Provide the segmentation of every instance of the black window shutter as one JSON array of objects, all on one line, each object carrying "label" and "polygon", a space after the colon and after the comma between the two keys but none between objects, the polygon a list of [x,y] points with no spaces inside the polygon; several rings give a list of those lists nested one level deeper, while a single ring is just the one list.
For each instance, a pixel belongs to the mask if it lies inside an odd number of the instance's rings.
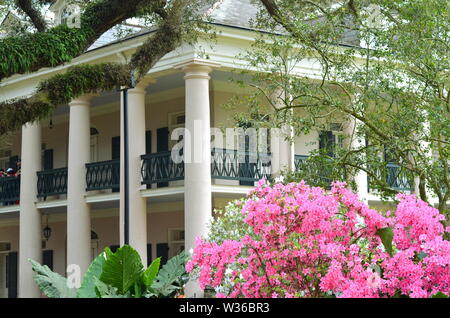
[{"label": "black window shutter", "polygon": [[111,156],[112,160],[115,160],[120,159],[120,136],[117,136],[112,138],[112,145],[111,150],[112,148],[112,152]]},{"label": "black window shutter", "polygon": [[158,243],[157,246],[157,257],[161,257],[161,265],[163,265],[167,263],[168,259],[168,252],[169,248],[168,243]]},{"label": "black window shutter", "polygon": [[48,149],[44,151],[44,170],[49,170],[53,169],[53,156],[54,152],[53,149]]},{"label": "black window shutter", "polygon": [[9,158],[9,167],[7,168],[11,168],[15,170],[13,171],[17,171],[17,163],[19,159],[19,157],[17,156],[13,156]]},{"label": "black window shutter", "polygon": [[8,298],[17,298],[18,294],[18,286],[17,288],[18,282],[18,253],[16,252],[10,252],[8,255],[7,275],[8,279]]},{"label": "black window shutter", "polygon": [[386,163],[392,163],[396,164],[397,162],[397,160],[395,160],[395,156],[394,156],[393,152],[389,146],[385,145],[384,148],[384,159]]},{"label": "black window shutter", "polygon": [[[111,145],[111,159],[114,160],[120,160],[120,149],[121,151],[120,144],[120,136],[117,136],[112,138]],[[113,172],[114,183],[116,184],[120,184],[120,164]],[[114,188],[113,187],[112,192],[118,192],[120,191],[119,186],[118,188]]]},{"label": "black window shutter", "polygon": [[[256,164],[254,163],[250,163],[250,160],[249,155],[245,155],[245,163],[243,163],[239,164],[239,175],[243,177],[254,177],[254,174],[256,174]],[[250,150],[250,136],[246,135],[245,134],[244,140],[245,138],[245,151],[247,154]],[[255,181],[239,181],[239,184],[243,186],[254,186]]]},{"label": "black window shutter", "polygon": [[44,265],[48,266],[52,271],[53,269],[53,250],[46,250],[44,251],[43,252],[43,257],[42,255],[43,261],[43,265]]},{"label": "black window shutter", "polygon": [[6,272],[6,280],[5,285],[7,289],[9,286],[9,257],[10,256],[6,255],[6,264],[5,268]]},{"label": "black window shutter", "polygon": [[[157,152],[164,152],[169,150],[169,131],[168,127],[163,127],[165,128],[161,128],[157,129]],[[164,183],[159,183],[157,184],[158,188],[164,187],[168,187],[168,182],[162,182]]]},{"label": "black window shutter", "polygon": [[153,131],[150,130],[146,131],[146,149],[146,154],[151,154],[152,152],[152,132]]},{"label": "black window shutter", "polygon": [[319,149],[326,149],[327,153],[332,158],[334,154],[333,149],[336,141],[332,131],[321,131],[319,135]]},{"label": "black window shutter", "polygon": [[157,152],[161,152],[168,151],[169,149],[169,131],[168,127],[163,127],[165,128],[161,128],[157,129]]},{"label": "black window shutter", "polygon": [[[147,131],[146,132],[145,146],[146,148],[146,154],[151,154],[152,152],[152,132],[153,131],[149,130]],[[146,187],[147,189],[151,189],[151,184],[147,184]]]},{"label": "black window shutter", "polygon": [[112,252],[114,253],[121,247],[118,245],[112,245],[109,247]]},{"label": "black window shutter", "polygon": [[147,244],[147,266],[149,266],[151,264],[152,260],[152,244]]}]

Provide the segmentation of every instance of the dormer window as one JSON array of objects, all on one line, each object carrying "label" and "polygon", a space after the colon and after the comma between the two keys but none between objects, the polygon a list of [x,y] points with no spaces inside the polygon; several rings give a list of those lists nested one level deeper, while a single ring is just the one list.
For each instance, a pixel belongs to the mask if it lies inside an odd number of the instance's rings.
[{"label": "dormer window", "polygon": [[72,3],[68,0],[57,0],[49,7],[50,11],[54,14],[55,18],[55,25],[65,24],[71,28],[80,28],[80,7],[77,5]]},{"label": "dormer window", "polygon": [[60,22],[61,24],[65,24],[70,27],[79,27],[80,19],[79,13],[79,9],[77,6],[69,4],[62,8],[60,15]]}]

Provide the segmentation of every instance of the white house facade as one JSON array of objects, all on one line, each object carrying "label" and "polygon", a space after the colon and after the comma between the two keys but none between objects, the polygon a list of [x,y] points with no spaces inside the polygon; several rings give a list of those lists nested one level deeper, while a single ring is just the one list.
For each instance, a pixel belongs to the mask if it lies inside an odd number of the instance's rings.
[{"label": "white house facade", "polygon": [[[319,146],[319,132],[295,137],[293,145],[282,139],[267,152],[257,153],[255,163],[240,163],[238,146],[225,142],[220,148],[210,142],[212,128],[234,127],[233,111],[222,106],[233,96],[245,93],[228,81],[234,72],[246,68],[245,62],[237,57],[249,48],[254,38],[254,31],[244,25],[256,10],[246,1],[224,0],[214,9],[215,27],[219,32],[212,49],[207,43],[194,47],[184,45],[161,59],[142,82],[128,92],[128,121],[129,165],[125,168],[124,157],[123,92],[113,91],[78,98],[67,105],[61,105],[50,118],[23,126],[20,130],[0,142],[0,168],[16,168],[20,158],[21,176],[0,178],[0,297],[40,297],[28,258],[45,264],[64,276],[69,264],[77,264],[83,273],[94,257],[106,247],[116,248],[124,243],[125,204],[124,199],[124,174],[127,167],[129,178],[129,243],[139,252],[144,264],[159,256],[164,260],[193,247],[195,237],[206,234],[213,209],[221,209],[231,200],[243,197],[262,178],[270,178],[281,167],[296,169],[311,151]],[[62,72],[70,66],[85,63],[124,62],[152,32],[143,30],[122,40],[100,42],[69,64],[9,78],[0,83],[0,100],[29,95],[41,80]],[[207,156],[199,161],[177,163],[172,160],[171,149],[179,140],[172,140],[172,132],[179,127],[195,132],[197,122],[203,123],[199,134],[194,134],[194,141],[185,145],[184,152],[193,153],[198,144]],[[381,204],[379,197],[369,190],[367,175],[360,173],[356,179],[360,196],[372,205]],[[321,71],[316,64],[305,61],[301,71],[305,74],[314,74]],[[354,128],[354,122],[340,122],[341,131],[329,131],[336,134],[348,132]],[[397,179],[397,187],[412,188]]]}]

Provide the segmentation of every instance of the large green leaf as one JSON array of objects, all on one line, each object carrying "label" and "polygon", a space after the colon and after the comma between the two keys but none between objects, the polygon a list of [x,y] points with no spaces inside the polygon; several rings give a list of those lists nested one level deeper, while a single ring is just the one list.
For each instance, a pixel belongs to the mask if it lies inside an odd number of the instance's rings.
[{"label": "large green leaf", "polygon": [[52,298],[76,298],[76,288],[69,288],[67,283],[67,279],[57,273],[52,272],[48,266],[39,264],[39,263],[33,260],[29,259],[32,265],[33,271],[35,271],[36,275],[34,278],[36,283],[40,289],[47,297]]},{"label": "large green leaf", "polygon": [[388,227],[387,228],[379,229],[376,233],[380,238],[387,253],[389,253],[389,255],[393,256],[393,245],[392,247],[393,236],[394,236],[392,228]]},{"label": "large green leaf", "polygon": [[143,282],[146,287],[151,287],[158,273],[160,265],[160,258],[156,258],[151,264],[143,274]]},{"label": "large green leaf", "polygon": [[152,295],[161,295],[167,297],[175,291],[182,288],[178,285],[182,284],[181,278],[186,274],[185,267],[185,263],[187,260],[188,256],[184,251],[178,255],[172,258],[162,267],[157,276],[151,288],[153,291]]},{"label": "large green leaf", "polygon": [[128,293],[124,295],[118,293],[118,292],[117,288],[108,285],[101,281],[96,277],[93,277],[93,280],[95,288],[96,294],[96,298],[130,298],[130,296]]},{"label": "large green leaf", "polygon": [[104,283],[113,287],[117,288],[119,294],[126,294],[134,284],[140,281],[143,270],[143,266],[138,252],[128,245],[125,245],[117,250],[114,254],[107,258],[103,265],[103,270],[100,279]]},{"label": "large green leaf", "polygon": [[77,298],[96,298],[97,296],[96,291],[95,278],[100,278],[106,258],[107,253],[103,252],[96,257],[89,267],[83,278],[81,285],[77,292]]}]

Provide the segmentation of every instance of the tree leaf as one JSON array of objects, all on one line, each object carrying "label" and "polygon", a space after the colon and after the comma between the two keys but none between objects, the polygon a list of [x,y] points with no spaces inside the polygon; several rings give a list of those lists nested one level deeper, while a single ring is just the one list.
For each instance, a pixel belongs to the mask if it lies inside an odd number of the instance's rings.
[{"label": "tree leaf", "polygon": [[143,274],[143,282],[146,287],[151,287],[158,273],[160,265],[160,258],[156,258],[147,269]]},{"label": "tree leaf", "polygon": [[39,263],[33,260],[29,259],[30,263],[31,261],[33,271],[37,273],[34,279],[36,283],[40,289],[47,297],[52,298],[76,298],[76,289],[68,287],[66,278],[50,270],[49,266],[39,264]]},{"label": "tree leaf", "polygon": [[105,260],[102,273],[99,279],[106,284],[116,288],[120,294],[124,294],[128,292],[133,285],[140,280],[143,270],[143,266],[138,252],[128,245],[125,245],[117,250],[117,251]]},{"label": "tree leaf", "polygon": [[97,296],[95,286],[95,282],[94,278],[100,278],[103,268],[103,266],[106,260],[106,254],[107,253],[103,252],[96,257],[89,267],[83,278],[81,285],[77,292],[77,298],[96,298]]},{"label": "tree leaf", "polygon": [[435,294],[430,298],[449,298],[449,296],[441,292],[439,292]]},{"label": "tree leaf", "polygon": [[390,256],[393,256],[393,249],[392,245],[393,235],[394,237],[392,228],[388,227],[387,228],[379,229],[376,233],[380,238],[387,253],[389,253]]}]

